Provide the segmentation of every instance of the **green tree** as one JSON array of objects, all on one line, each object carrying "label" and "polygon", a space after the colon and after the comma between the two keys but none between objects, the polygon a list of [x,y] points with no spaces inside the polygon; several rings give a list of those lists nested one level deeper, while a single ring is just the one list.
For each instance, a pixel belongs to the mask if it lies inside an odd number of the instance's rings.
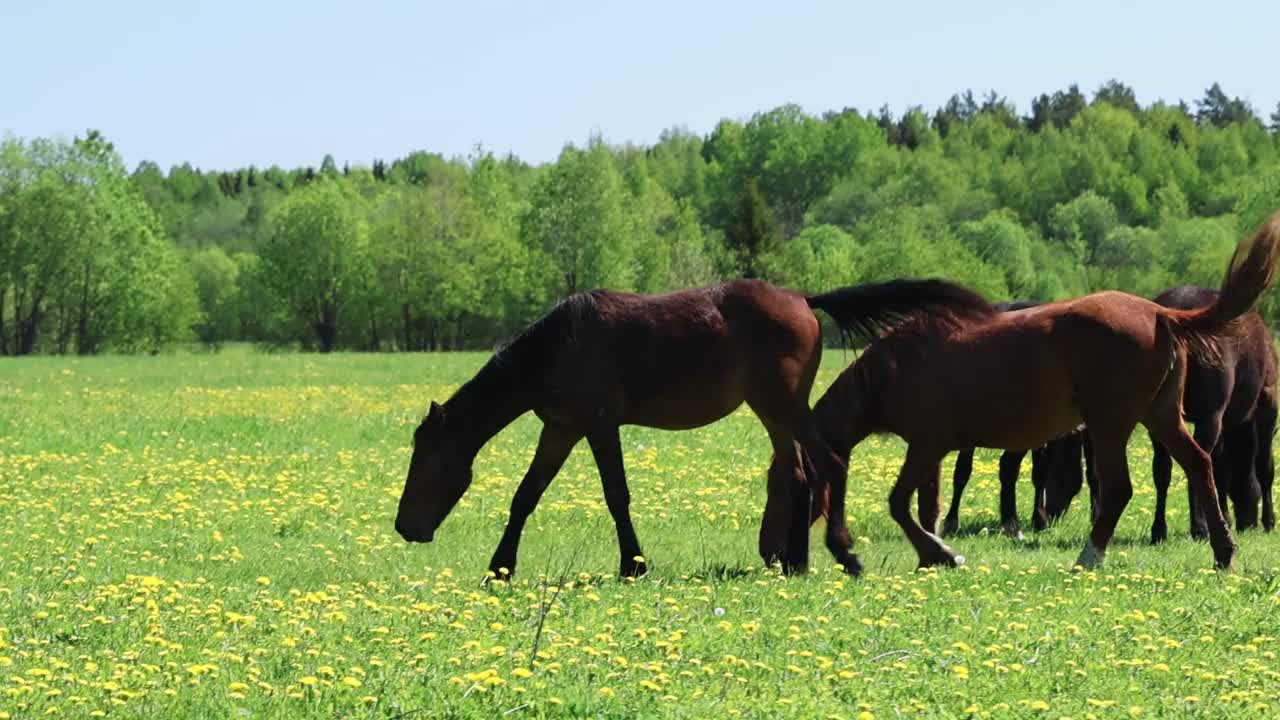
[{"label": "green tree", "polygon": [[1216,81],[1212,86],[1205,91],[1204,97],[1196,102],[1197,109],[1196,114],[1197,122],[1223,128],[1231,124],[1257,122],[1256,116],[1251,105],[1243,99],[1229,97]]},{"label": "green tree", "polygon": [[1132,88],[1115,79],[1111,79],[1098,88],[1094,95],[1093,104],[1104,103],[1136,115],[1140,113],[1141,109],[1136,99],[1136,94]]},{"label": "green tree", "polygon": [[345,309],[359,300],[359,293],[364,289],[368,270],[368,232],[363,198],[353,192],[345,180],[334,178],[317,180],[294,192],[272,211],[269,232],[259,251],[262,280],[289,308],[294,320],[313,334],[321,353],[335,349]]},{"label": "green tree", "polygon": [[862,252],[855,240],[840,228],[830,225],[809,226],[789,242],[762,258],[763,276],[771,282],[800,291],[814,293],[854,284],[864,275]]},{"label": "green tree", "polygon": [[1120,224],[1117,209],[1107,200],[1091,191],[1087,191],[1076,198],[1057,207],[1054,212],[1052,223],[1052,237],[1066,247],[1081,265],[1091,262],[1095,250],[1100,246],[1107,235]]},{"label": "green tree", "polygon": [[239,281],[240,267],[221,247],[211,247],[193,253],[189,260],[190,271],[195,283],[201,311],[201,318],[195,329],[198,338],[207,345],[216,349],[226,342],[237,337],[241,330]]},{"label": "green tree", "polygon": [[587,150],[566,147],[555,165],[536,182],[531,191],[529,206],[521,221],[521,240],[537,264],[536,270],[548,299],[560,298],[579,291],[597,287],[632,288],[635,276],[631,238],[632,225],[624,209],[624,191],[620,176],[607,149],[599,142],[593,142]]},{"label": "green tree", "polygon": [[1016,298],[1027,298],[1036,288],[1036,269],[1032,260],[1031,249],[1032,241],[1024,227],[1007,211],[994,211],[981,220],[962,223],[957,227],[956,235],[959,241],[985,263],[1001,271],[1008,291]]}]

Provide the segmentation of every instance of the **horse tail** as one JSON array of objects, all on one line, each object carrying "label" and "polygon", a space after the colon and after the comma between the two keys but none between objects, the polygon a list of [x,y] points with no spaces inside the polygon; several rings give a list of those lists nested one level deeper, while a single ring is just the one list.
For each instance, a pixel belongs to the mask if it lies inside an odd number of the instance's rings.
[{"label": "horse tail", "polygon": [[1198,361],[1208,364],[1216,364],[1220,360],[1219,337],[1232,335],[1237,331],[1238,319],[1251,310],[1261,295],[1274,282],[1280,257],[1280,211],[1276,211],[1252,235],[1240,241],[1228,265],[1217,299],[1205,306],[1191,310],[1164,309],[1163,313],[1169,320],[1174,337]]},{"label": "horse tail", "polygon": [[824,311],[832,317],[844,335],[868,343],[909,316],[925,312],[951,321],[992,316],[996,312],[989,302],[979,294],[963,286],[939,279],[897,279],[886,282],[862,284],[805,297],[810,308]]}]

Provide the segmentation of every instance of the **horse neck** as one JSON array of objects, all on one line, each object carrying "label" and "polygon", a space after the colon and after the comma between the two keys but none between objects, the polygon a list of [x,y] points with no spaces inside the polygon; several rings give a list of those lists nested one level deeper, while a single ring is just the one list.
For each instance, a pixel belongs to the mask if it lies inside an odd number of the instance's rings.
[{"label": "horse neck", "polygon": [[814,411],[823,439],[846,464],[853,448],[874,430],[868,412],[869,405],[865,396],[865,368],[856,363],[837,378],[814,406]]},{"label": "horse neck", "polygon": [[445,415],[451,425],[456,424],[459,449],[471,458],[494,436],[533,407],[529,384],[491,359],[473,378],[462,386],[444,405]]}]

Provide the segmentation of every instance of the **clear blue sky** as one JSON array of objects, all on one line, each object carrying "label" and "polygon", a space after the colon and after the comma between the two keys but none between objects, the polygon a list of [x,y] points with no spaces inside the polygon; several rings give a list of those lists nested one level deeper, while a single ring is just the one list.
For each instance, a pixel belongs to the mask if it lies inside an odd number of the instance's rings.
[{"label": "clear blue sky", "polygon": [[1079,2],[793,3],[767,2],[518,2],[222,0],[218,2],[10,0],[1,14],[5,28],[0,49],[0,134],[71,137],[91,126],[106,133],[131,166],[144,159],[219,169],[248,165],[317,166],[326,152],[357,165],[419,149],[465,155],[475,143],[536,162],[552,160],[567,141],[581,143],[596,129],[610,142],[652,143],[664,128],[681,125],[705,134],[723,117],[738,118],[791,101],[814,113],[850,106],[872,110],[886,103],[897,113],[913,103],[933,109],[957,91],[997,89],[1026,113],[1033,95],[1077,83],[1088,93],[1112,76],[1134,86],[1143,105],[1157,99],[1194,101],[1215,80],[1268,116],[1280,98],[1280,3],[1227,1],[1189,3]]}]

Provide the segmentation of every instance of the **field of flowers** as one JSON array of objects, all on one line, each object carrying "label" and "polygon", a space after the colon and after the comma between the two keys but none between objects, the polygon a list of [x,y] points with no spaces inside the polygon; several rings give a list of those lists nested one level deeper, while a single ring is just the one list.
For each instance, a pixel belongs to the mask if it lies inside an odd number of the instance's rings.
[{"label": "field of flowers", "polygon": [[[837,574],[815,528],[814,571],[790,580],[760,568],[755,552],[769,444],[746,409],[714,426],[681,434],[626,428],[623,437],[637,527],[652,572],[640,581],[618,581],[614,532],[585,443],[576,451],[529,522],[515,582],[481,586],[484,569],[501,532],[512,492],[532,455],[538,422],[524,417],[492,442],[478,457],[475,484],[430,545],[407,546],[391,527],[416,425],[431,399],[443,399],[483,361],[484,355],[270,356],[234,350],[220,354],[149,358],[29,359],[0,365],[0,717],[222,718],[841,717],[1275,717],[1280,711],[1280,537],[1246,532],[1235,573],[1214,573],[1208,547],[1185,538],[1185,493],[1177,474],[1168,546],[1146,546],[1153,497],[1145,437],[1135,436],[1130,453],[1136,491],[1103,570],[1084,573],[1069,569],[1087,531],[1080,503],[1061,525],[1020,542],[996,535],[996,452],[979,453],[956,548],[970,560],[961,570],[914,572],[914,555],[885,510],[885,497],[904,450],[895,439],[870,441],[852,459],[850,515],[868,576],[854,581]],[[851,357],[830,351],[819,388]]]}]

